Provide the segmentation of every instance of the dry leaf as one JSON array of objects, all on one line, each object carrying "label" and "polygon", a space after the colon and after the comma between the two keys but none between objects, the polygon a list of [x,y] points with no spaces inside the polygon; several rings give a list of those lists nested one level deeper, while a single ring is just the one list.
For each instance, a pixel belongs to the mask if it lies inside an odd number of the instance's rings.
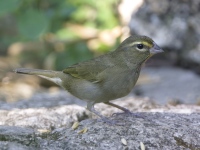
[{"label": "dry leaf", "polygon": [[72,124],[72,129],[75,130],[78,128],[79,124],[79,122],[74,122],[73,126]]},{"label": "dry leaf", "polygon": [[38,129],[37,131],[41,133],[50,133],[52,131],[45,129]]},{"label": "dry leaf", "polygon": [[141,150],[145,150],[145,146],[141,141],[140,144]]},{"label": "dry leaf", "polygon": [[87,130],[89,129],[85,128],[83,129],[78,132],[79,134],[83,134],[87,132]]},{"label": "dry leaf", "polygon": [[123,145],[127,146],[127,142],[126,139],[122,138],[121,141]]}]

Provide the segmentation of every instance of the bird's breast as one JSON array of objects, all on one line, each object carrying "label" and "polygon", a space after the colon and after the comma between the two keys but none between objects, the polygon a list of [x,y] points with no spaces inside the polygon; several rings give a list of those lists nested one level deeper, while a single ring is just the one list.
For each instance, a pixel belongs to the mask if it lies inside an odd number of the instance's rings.
[{"label": "bird's breast", "polygon": [[111,76],[108,78],[107,79],[102,86],[102,88],[107,96],[107,97],[111,99],[115,99],[126,96],[127,95],[130,93],[137,81],[139,76],[139,71],[123,71],[125,72],[120,72],[116,75]]}]

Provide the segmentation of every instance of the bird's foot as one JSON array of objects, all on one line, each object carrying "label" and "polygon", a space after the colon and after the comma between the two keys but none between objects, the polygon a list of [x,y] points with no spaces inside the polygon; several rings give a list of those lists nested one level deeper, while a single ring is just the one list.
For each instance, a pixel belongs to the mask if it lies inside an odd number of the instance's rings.
[{"label": "bird's foot", "polygon": [[128,110],[126,110],[123,112],[118,113],[114,113],[113,112],[112,117],[114,116],[123,115],[131,116],[133,113],[127,109]]}]

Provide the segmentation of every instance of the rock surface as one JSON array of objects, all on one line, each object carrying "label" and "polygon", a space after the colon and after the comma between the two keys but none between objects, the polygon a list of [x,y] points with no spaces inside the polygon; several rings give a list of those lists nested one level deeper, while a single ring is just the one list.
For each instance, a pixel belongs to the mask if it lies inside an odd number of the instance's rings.
[{"label": "rock surface", "polygon": [[143,84],[140,84],[134,88],[136,94],[137,93],[141,96],[146,96],[151,98],[155,100],[156,103],[161,104],[165,104],[169,102],[176,101],[180,103],[195,104],[199,103],[200,101],[200,79],[199,75],[195,74],[195,73],[185,69],[169,67],[149,68],[145,67],[147,68],[142,69],[142,74],[146,76],[148,79],[150,81]]},{"label": "rock surface", "polygon": [[39,108],[43,107],[50,108],[52,107],[65,105],[76,104],[83,106],[85,105],[85,102],[76,98],[75,97],[71,95],[67,92],[63,90],[61,90],[52,94],[51,92],[37,93],[36,93],[31,97],[28,99],[19,99],[15,102],[9,103],[2,101],[0,101],[0,109],[9,110],[16,108],[22,109],[27,108]]},{"label": "rock surface", "polygon": [[[118,119],[125,124],[122,126],[111,126],[103,123],[91,122],[88,120],[81,123],[80,129],[85,127],[89,130],[84,134],[77,134],[77,131],[67,130],[63,130],[61,137],[62,137],[65,146],[69,149],[105,149],[119,150],[122,149],[141,149],[140,143],[142,143],[146,149],[152,150],[179,149],[200,149],[200,145],[199,141],[200,135],[199,127],[200,115],[198,114],[182,115],[184,114],[175,114],[153,113],[142,113],[144,119],[132,117],[120,116],[114,119]],[[125,145],[120,141],[124,138],[127,142],[127,145]]]},{"label": "rock surface", "polygon": [[[138,10],[138,11],[133,14],[130,23],[131,34],[137,34],[146,35],[152,37],[164,50],[168,51],[173,55],[169,55],[168,58],[185,67],[191,66],[197,70],[200,74],[199,68],[200,70],[200,25],[199,27],[200,21],[200,1],[198,0],[183,1],[183,0],[172,1],[168,0],[143,0],[143,4]],[[132,5],[132,2],[128,2]]]},{"label": "rock surface", "polygon": [[[85,119],[88,118],[96,118],[96,116],[92,116],[87,110],[76,105],[60,106],[49,108],[29,108],[25,109],[3,110],[0,111],[1,120],[0,125],[0,149],[11,150],[16,150],[49,149],[47,150],[80,149],[84,150],[91,149],[110,149],[114,150],[129,149],[142,149],[141,146],[145,147],[146,149],[153,150],[157,149],[161,150],[168,149],[192,149],[196,150],[200,149],[199,138],[200,140],[200,106],[184,105],[170,106],[172,105],[161,106],[157,105],[147,98],[146,99],[136,98],[130,96],[114,102],[117,104],[130,109],[131,111],[138,112],[131,115],[120,114],[109,118],[119,122],[120,125],[113,125],[107,124],[98,119]],[[101,112],[104,115],[109,116],[115,112],[120,112],[115,108],[113,108],[104,104],[97,104],[97,110]],[[79,120],[81,122],[77,129],[73,130],[71,127],[72,123]],[[85,134],[80,132],[85,128]]]}]

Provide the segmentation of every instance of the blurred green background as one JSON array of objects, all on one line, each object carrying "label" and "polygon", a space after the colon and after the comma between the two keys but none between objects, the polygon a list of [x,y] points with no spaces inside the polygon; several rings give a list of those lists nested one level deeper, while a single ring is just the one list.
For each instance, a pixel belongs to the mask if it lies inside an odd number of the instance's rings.
[{"label": "blurred green background", "polygon": [[9,55],[13,59],[17,59],[18,65],[11,64],[11,67],[21,66],[25,67],[61,70],[68,66],[78,62],[86,60],[112,50],[114,46],[118,43],[118,37],[120,37],[119,20],[118,14],[116,8],[118,1],[114,0],[99,1],[93,0],[64,0],[60,1],[50,0],[2,0],[0,3],[0,55],[3,56]]}]

